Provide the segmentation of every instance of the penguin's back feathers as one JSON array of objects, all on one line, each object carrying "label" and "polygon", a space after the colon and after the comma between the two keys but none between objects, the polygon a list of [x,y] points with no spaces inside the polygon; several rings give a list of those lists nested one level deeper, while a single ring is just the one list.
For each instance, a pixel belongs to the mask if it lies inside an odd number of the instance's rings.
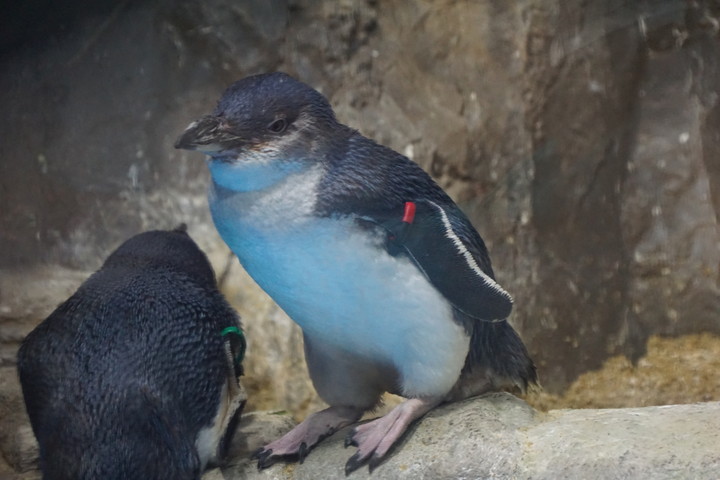
[{"label": "penguin's back feathers", "polygon": [[[199,478],[199,470],[208,458],[199,459],[194,445],[198,433],[212,424],[219,406],[222,387],[235,373],[227,361],[222,330],[228,327],[239,327],[239,319],[217,289],[212,269],[204,255],[187,234],[181,231],[163,232],[141,233],[121,245],[77,291],[26,337],[18,353],[18,368],[27,410],[40,445],[41,463],[47,478],[57,478],[46,472],[72,471],[68,478]],[[153,475],[153,463],[168,464],[164,474]],[[135,465],[134,475],[123,476],[121,465]],[[109,476],[96,472],[118,470]]]}]

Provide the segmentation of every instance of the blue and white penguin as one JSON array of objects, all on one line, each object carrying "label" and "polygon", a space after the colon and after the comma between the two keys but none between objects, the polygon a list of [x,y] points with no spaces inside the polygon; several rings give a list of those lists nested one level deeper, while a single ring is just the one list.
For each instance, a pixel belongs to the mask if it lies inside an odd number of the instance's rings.
[{"label": "blue and white penguin", "polygon": [[383,417],[355,427],[345,443],[359,448],[345,466],[348,473],[368,462],[372,470],[413,421],[442,402],[512,385],[523,389],[537,381],[535,367],[518,335],[506,321],[513,305],[510,295],[495,281],[486,247],[476,230],[448,195],[415,163],[338,122],[328,101],[317,91],[285,74],[271,73],[244,78],[226,89],[213,113],[190,124],[175,147],[205,152],[212,179],[209,195],[211,213],[217,229],[249,274],[303,330],[307,365],[316,391],[331,407],[310,416],[283,437],[265,446],[256,455],[262,468],[282,458],[304,458],[317,441],[358,420],[364,412],[377,406],[383,392],[392,392],[408,399]]},{"label": "blue and white penguin", "polygon": [[245,344],[237,315],[217,289],[214,273],[205,255],[182,228],[172,231],[149,231],[130,238],[109,256],[100,269],[25,338],[18,353],[18,369],[27,411],[40,448],[40,464],[44,480],[199,479],[206,465],[222,459],[245,401],[245,395],[238,383]]}]

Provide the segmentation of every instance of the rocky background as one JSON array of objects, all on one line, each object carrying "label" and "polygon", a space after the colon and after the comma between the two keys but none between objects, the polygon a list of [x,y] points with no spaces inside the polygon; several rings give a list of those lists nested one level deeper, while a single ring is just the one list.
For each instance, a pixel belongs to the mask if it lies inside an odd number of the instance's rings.
[{"label": "rocky background", "polygon": [[[369,0],[195,0],[60,2],[33,0],[4,6],[0,19],[0,312],[0,371],[13,383],[15,350],[21,338],[74,290],[122,240],[142,230],[173,227],[182,222],[210,256],[227,295],[242,314],[249,341],[245,381],[253,408],[283,408],[299,416],[319,404],[306,377],[299,331],[246,276],[214,231],[204,198],[208,176],[200,154],[173,150],[172,143],[188,122],[211,109],[225,86],[245,75],[274,70],[288,72],[326,93],[343,122],[413,158],[432,174],[464,208],[488,244],[499,280],[516,298],[511,321],[521,333],[535,359],[547,393],[560,395],[582,374],[609,363],[624,366],[603,377],[614,391],[622,370],[642,368],[649,338],[665,348],[659,359],[675,348],[697,359],[719,357],[702,351],[720,352],[719,282],[720,140],[720,3],[716,0],[615,0],[431,1],[382,2]],[[714,369],[703,375],[699,360],[680,375],[697,375],[704,389],[695,400],[720,399],[720,383]],[[668,345],[658,338],[703,333],[703,340]],[[10,419],[13,402],[0,391],[0,414]],[[671,396],[642,403],[661,403]]]}]

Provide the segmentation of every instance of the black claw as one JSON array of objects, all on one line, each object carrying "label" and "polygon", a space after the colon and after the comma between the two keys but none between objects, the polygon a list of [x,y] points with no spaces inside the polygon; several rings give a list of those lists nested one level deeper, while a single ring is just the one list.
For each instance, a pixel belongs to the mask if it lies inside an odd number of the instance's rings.
[{"label": "black claw", "polygon": [[299,447],[297,453],[298,457],[298,461],[301,465],[303,463],[309,452],[309,450],[306,443],[302,442]]},{"label": "black claw", "polygon": [[265,449],[264,447],[260,447],[252,453],[250,458],[253,460],[259,459],[260,457],[260,456]]},{"label": "black claw", "polygon": [[348,476],[348,475],[364,465],[366,459],[362,459],[358,451],[346,462],[345,469],[345,475]]},{"label": "black claw", "polygon": [[348,434],[345,438],[344,443],[344,447],[347,448],[350,446],[354,446],[357,447],[358,445],[355,439],[354,438],[355,433],[356,435],[356,430],[353,428]]},{"label": "black claw", "polygon": [[371,473],[381,464],[384,459],[384,458],[375,454],[373,454],[370,459],[368,463],[369,473]]},{"label": "black claw", "polygon": [[269,467],[276,463],[278,459],[278,457],[273,456],[272,449],[264,450],[260,452],[256,452],[255,457],[258,461],[258,471]]}]

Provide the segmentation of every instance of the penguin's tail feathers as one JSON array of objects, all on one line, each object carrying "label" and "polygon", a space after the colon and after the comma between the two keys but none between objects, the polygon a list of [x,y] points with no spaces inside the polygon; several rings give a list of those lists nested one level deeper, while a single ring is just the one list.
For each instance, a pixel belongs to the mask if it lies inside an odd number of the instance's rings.
[{"label": "penguin's tail feathers", "polygon": [[535,365],[521,339],[517,333],[507,321],[495,322],[487,322],[475,320],[472,324],[470,348],[461,376],[453,389],[448,395],[448,400],[458,400],[491,391],[507,390],[525,393],[529,390],[540,389]]}]

